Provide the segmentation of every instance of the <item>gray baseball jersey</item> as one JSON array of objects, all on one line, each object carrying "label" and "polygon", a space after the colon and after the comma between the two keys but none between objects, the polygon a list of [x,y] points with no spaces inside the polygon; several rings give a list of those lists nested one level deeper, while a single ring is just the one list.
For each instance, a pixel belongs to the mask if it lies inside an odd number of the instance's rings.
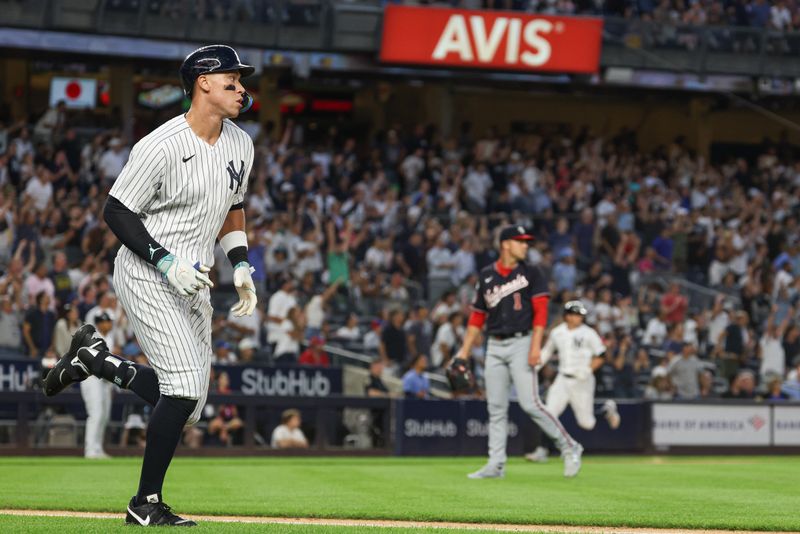
[{"label": "gray baseball jersey", "polygon": [[[243,202],[254,155],[253,140],[230,120],[223,120],[220,137],[213,146],[198,138],[190,128],[184,116],[180,115],[170,120],[139,141],[133,148],[129,160],[109,193],[142,218],[144,226],[153,238],[170,252],[191,262],[213,265],[215,240],[231,207]],[[212,354],[211,339],[212,308],[208,288],[191,297],[183,297],[164,279],[159,271],[123,246],[115,259],[114,287],[128,315],[139,343],[157,375],[161,393],[165,395],[200,400],[189,423],[197,421],[206,398]]]}]

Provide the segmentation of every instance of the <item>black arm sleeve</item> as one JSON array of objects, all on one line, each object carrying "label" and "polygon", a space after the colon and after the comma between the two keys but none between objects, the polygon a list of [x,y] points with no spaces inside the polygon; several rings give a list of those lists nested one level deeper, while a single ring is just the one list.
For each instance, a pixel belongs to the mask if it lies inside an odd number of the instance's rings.
[{"label": "black arm sleeve", "polygon": [[154,266],[164,257],[170,253],[150,235],[139,216],[129,209],[115,197],[109,195],[104,210],[104,219],[112,231],[124,246],[128,248],[138,256]]}]

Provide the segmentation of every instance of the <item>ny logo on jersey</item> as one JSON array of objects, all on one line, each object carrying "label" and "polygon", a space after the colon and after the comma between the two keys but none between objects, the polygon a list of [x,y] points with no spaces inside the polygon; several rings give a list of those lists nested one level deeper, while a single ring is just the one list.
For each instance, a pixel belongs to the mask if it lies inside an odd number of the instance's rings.
[{"label": "ny logo on jersey", "polygon": [[[226,169],[229,175],[230,180],[229,187],[234,193],[238,194],[244,177],[244,162],[240,159],[240,169],[237,171],[235,168],[233,161],[229,161],[228,165]],[[234,191],[234,181],[236,183],[236,187]]]},{"label": "ny logo on jersey", "polygon": [[584,339],[575,337],[574,339],[573,337],[573,342],[574,348],[579,349],[581,348],[583,343],[583,340]]}]

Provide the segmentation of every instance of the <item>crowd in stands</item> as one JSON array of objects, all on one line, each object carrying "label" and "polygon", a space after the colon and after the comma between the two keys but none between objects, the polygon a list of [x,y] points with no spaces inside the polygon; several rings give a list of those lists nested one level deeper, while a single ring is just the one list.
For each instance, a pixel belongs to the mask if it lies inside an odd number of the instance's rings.
[{"label": "crowd in stands", "polygon": [[[780,31],[792,31],[800,28],[800,2],[795,0],[527,0],[335,0],[343,3],[390,4],[419,5],[473,9],[494,9],[558,15],[587,15],[639,19],[665,25],[711,26],[731,26],[765,28]],[[153,0],[147,3],[148,11],[177,20],[210,20],[226,22],[237,21],[252,21],[268,24],[277,21],[289,25],[319,25],[323,19],[323,6],[326,2],[319,0],[287,0],[281,3],[263,0]],[[138,10],[139,0],[116,0],[110,3],[109,9]]]},{"label": "crowd in stands", "polygon": [[[235,297],[229,263],[217,246],[215,270],[214,354],[218,363],[332,364],[325,347],[337,345],[379,358],[386,371],[402,377],[408,396],[429,396],[427,373],[441,373],[461,343],[479,269],[497,260],[495,230],[511,222],[529,226],[537,237],[528,258],[551,272],[551,325],[560,320],[560,303],[579,298],[589,310],[588,323],[596,328],[607,345],[604,364],[597,372],[598,396],[663,398],[753,397],[800,398],[800,226],[797,221],[800,166],[788,141],[766,141],[755,161],[732,156],[714,165],[693,153],[680,138],[649,152],[638,147],[635,132],[545,131],[523,135],[478,132],[465,122],[452,137],[441,137],[432,126],[393,127],[358,142],[333,128],[319,140],[306,141],[303,127],[289,120],[278,139],[259,134],[246,203],[250,258],[261,302],[254,316],[238,318],[226,313]],[[108,190],[124,164],[132,142],[113,129],[80,141],[64,108],[55,107],[32,123],[0,121],[0,348],[3,354],[52,359],[65,350],[71,332],[83,321],[96,322],[102,313],[111,319],[114,351],[146,362],[113,291],[113,259],[120,245],[103,221],[102,210]],[[479,342],[472,357],[480,381],[483,350]],[[556,363],[541,371],[545,386],[555,376]]]},{"label": "crowd in stands", "polygon": [[401,3],[405,5],[427,5],[473,9],[497,9],[556,15],[587,15],[639,19],[665,25],[712,26],[731,26],[767,28],[779,31],[792,31],[800,27],[800,3],[795,0],[779,0],[775,1],[761,0],[402,0],[396,1],[388,0],[383,3]]}]

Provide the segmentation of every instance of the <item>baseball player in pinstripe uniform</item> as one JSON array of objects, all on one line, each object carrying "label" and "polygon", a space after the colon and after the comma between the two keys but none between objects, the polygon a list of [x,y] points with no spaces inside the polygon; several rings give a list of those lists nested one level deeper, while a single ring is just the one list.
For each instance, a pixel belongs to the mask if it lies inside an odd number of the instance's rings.
[{"label": "baseball player in pinstripe uniform", "polygon": [[135,145],[128,162],[111,189],[103,217],[123,245],[115,261],[114,286],[151,367],[140,366],[110,353],[92,326],[84,325],[75,334],[71,347],[46,378],[45,393],[52,396],[71,383],[94,375],[133,391],[154,406],[149,424],[139,489],[128,505],[126,522],[133,525],[194,526],[194,522],[175,515],[161,499],[163,480],[185,425],[197,422],[206,399],[212,355],[211,334],[212,309],[209,290],[213,285],[207,275],[213,262],[213,250],[217,237],[234,267],[234,284],[241,300],[231,309],[236,316],[253,314],[257,300],[247,253],[243,201],[254,153],[251,138],[228,119],[237,117],[244,105],[250,100],[239,79],[254,73],[254,67],[242,63],[234,49],[220,44],[198,49],[185,58],[180,71],[185,92],[193,100],[189,112],[168,121]]},{"label": "baseball player in pinstripe uniform", "polygon": [[468,358],[476,338],[485,324],[488,331],[488,341],[485,369],[486,394],[489,414],[489,461],[484,467],[468,476],[473,479],[502,478],[505,473],[509,395],[510,384],[514,384],[520,406],[558,446],[564,457],[564,477],[575,477],[580,470],[582,447],[565,430],[556,417],[548,411],[538,396],[537,375],[533,368],[540,363],[543,333],[546,325],[549,296],[547,282],[540,271],[523,263],[528,251],[528,242],[534,238],[521,226],[512,226],[503,229],[500,235],[500,258],[496,263],[481,270],[472,313],[462,347],[454,360],[454,366],[461,365]]},{"label": "baseball player in pinstripe uniform", "polygon": [[[568,301],[564,306],[564,321],[552,329],[542,350],[540,366],[544,365],[557,353],[559,361],[558,375],[548,391],[546,405],[548,410],[559,418],[569,404],[572,408],[578,425],[585,430],[591,430],[597,425],[594,411],[595,371],[602,365],[606,347],[599,334],[591,327],[583,323],[588,311],[580,300]],[[616,403],[609,398],[604,404],[603,411],[611,429],[619,428],[620,418]],[[526,455],[526,459],[536,462],[545,462],[547,458],[547,449],[541,445],[532,453]]]}]

